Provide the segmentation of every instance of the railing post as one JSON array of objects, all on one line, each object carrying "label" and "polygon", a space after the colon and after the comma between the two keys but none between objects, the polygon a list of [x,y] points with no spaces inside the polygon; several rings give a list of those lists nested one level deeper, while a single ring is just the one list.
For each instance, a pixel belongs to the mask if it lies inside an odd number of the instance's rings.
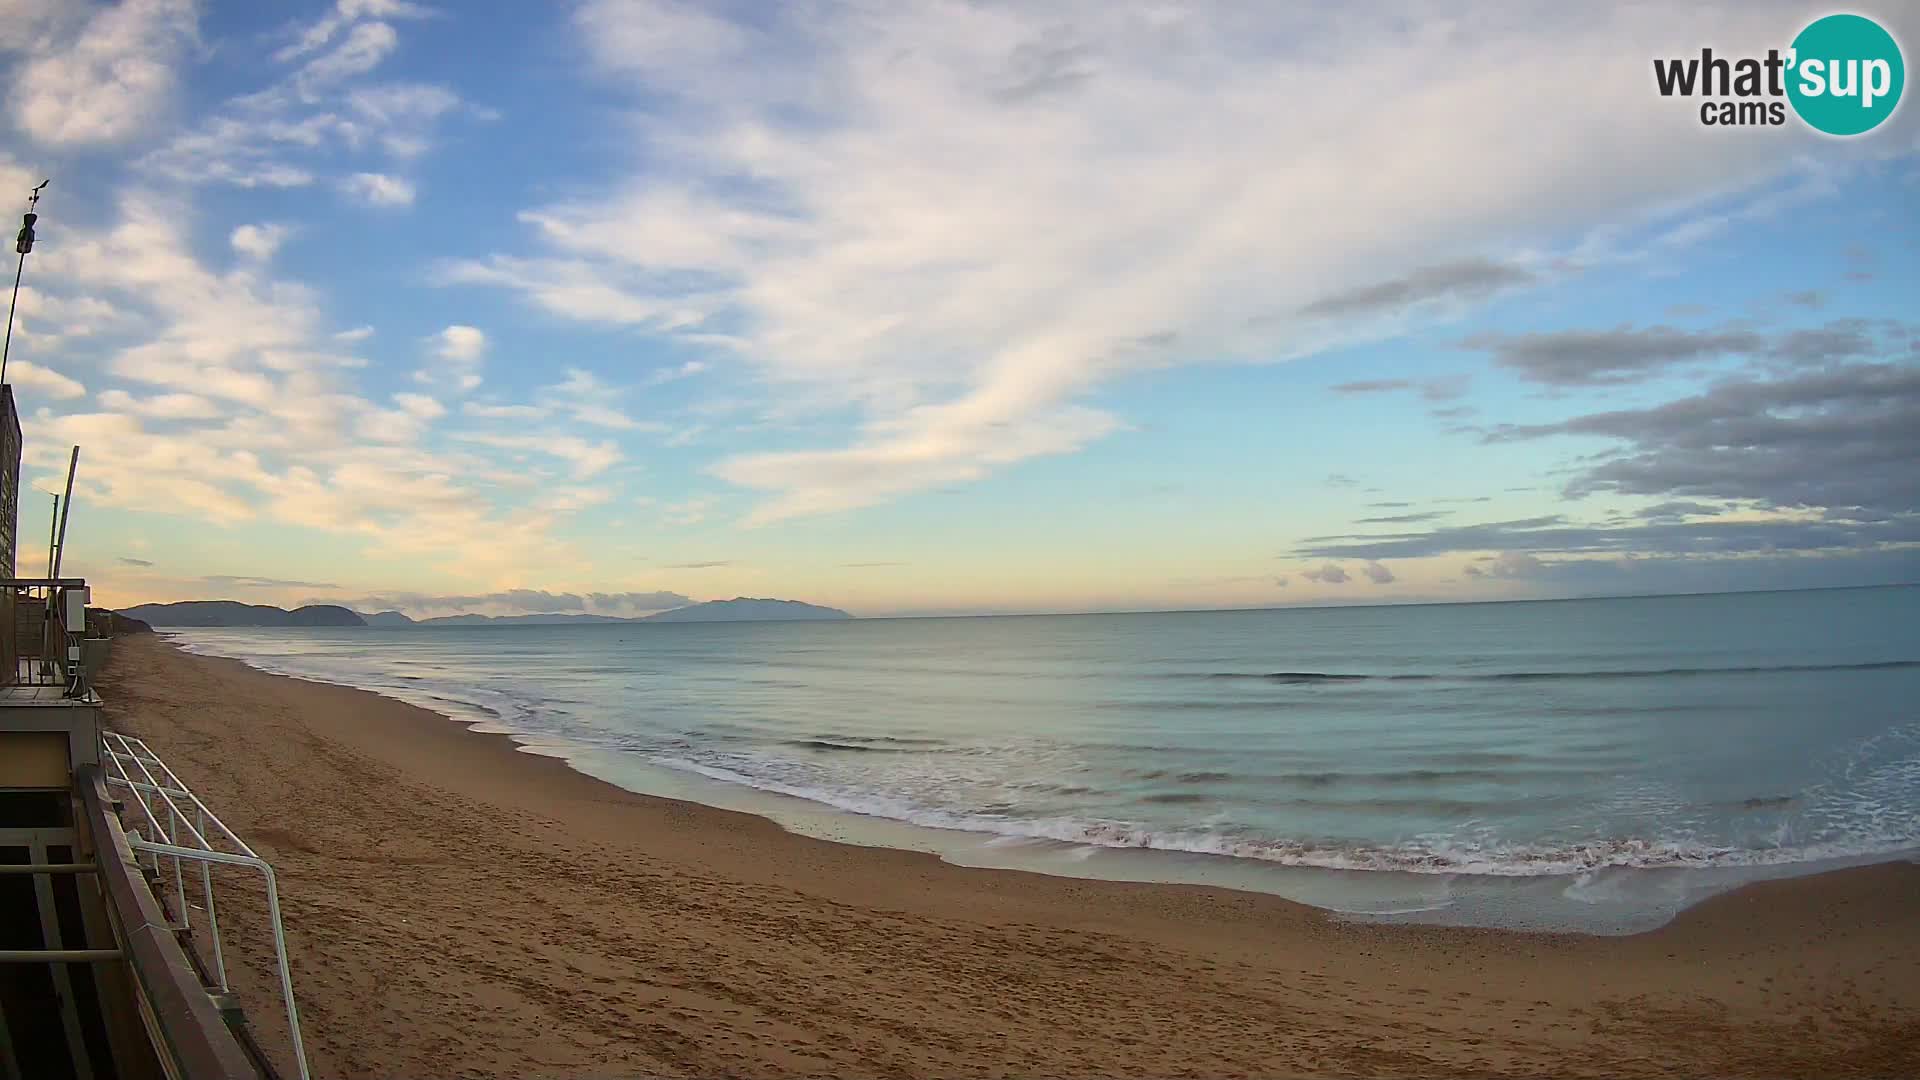
[{"label": "railing post", "polygon": [[[175,870],[174,878],[177,915],[179,922],[179,929],[185,930],[191,928],[184,891],[184,878],[182,858],[176,854],[173,859]],[[168,842],[175,847],[179,846],[177,836],[180,812],[170,798],[162,798],[169,809],[168,834]]]},{"label": "railing post", "polygon": [[271,866],[262,861],[260,865],[265,875],[270,919],[274,930],[276,954],[279,966],[282,993],[287,1013],[292,1044],[302,1080],[309,1080],[308,1070],[295,1002],[275,876]]},{"label": "railing post", "polygon": [[[203,861],[200,868],[210,937],[212,942],[213,956],[220,989],[223,994],[230,989],[224,961],[223,948],[216,911],[211,872],[211,864]],[[206,831],[204,807],[197,807],[198,830],[204,835]]]}]

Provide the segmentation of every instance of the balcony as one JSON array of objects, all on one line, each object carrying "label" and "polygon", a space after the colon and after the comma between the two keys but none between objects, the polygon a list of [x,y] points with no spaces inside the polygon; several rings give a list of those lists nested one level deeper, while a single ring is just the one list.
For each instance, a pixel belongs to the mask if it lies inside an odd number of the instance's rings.
[{"label": "balcony", "polygon": [[83,578],[0,579],[0,707],[32,705],[98,706],[99,700],[92,690],[92,676],[104,654],[104,627],[97,633],[90,631],[88,605],[89,591]]}]

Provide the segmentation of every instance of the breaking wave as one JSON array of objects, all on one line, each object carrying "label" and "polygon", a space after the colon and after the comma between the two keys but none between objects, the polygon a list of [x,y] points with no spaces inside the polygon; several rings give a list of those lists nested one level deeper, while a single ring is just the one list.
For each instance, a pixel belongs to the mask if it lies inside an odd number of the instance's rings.
[{"label": "breaking wave", "polygon": [[1420,837],[1394,845],[1331,844],[1235,835],[1202,829],[1156,829],[1120,822],[1067,817],[1028,819],[930,808],[893,796],[817,788],[747,774],[682,758],[658,757],[656,763],[716,780],[801,799],[849,812],[926,827],[1097,848],[1138,849],[1247,859],[1287,866],[1342,870],[1518,877],[1575,875],[1613,867],[1641,869],[1774,866],[1920,850],[1920,836],[1893,834],[1775,848],[1745,849],[1686,841],[1633,838],[1549,844],[1504,843],[1467,839],[1456,835]]}]

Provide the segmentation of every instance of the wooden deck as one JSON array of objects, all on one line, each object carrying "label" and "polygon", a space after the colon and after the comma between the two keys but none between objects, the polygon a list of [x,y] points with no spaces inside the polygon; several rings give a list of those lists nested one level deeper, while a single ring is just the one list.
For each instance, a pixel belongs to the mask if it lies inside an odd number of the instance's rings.
[{"label": "wooden deck", "polygon": [[19,706],[96,707],[101,704],[100,698],[89,690],[85,696],[72,698],[65,696],[66,691],[64,685],[10,685],[0,687],[0,708]]}]

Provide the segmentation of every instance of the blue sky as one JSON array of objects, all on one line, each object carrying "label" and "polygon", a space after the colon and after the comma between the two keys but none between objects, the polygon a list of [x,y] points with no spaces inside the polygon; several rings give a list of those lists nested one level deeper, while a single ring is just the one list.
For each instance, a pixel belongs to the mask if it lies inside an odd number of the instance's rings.
[{"label": "blue sky", "polygon": [[[703,4],[600,0],[548,5],[12,0],[0,24],[0,82],[8,96],[0,196],[51,176],[8,371],[25,416],[28,483],[55,491],[69,445],[83,446],[67,563],[112,603],[215,597],[412,611],[645,610],[738,594],[803,599],[865,614],[1166,608],[1477,599],[1888,582],[1920,578],[1920,119],[1910,102],[1873,133],[1844,141],[1787,126],[1709,130],[1692,105],[1652,91],[1652,58],[1780,47],[1823,9],[1767,4],[1577,11],[1473,5],[1414,9],[1102,3]],[[23,498],[23,572],[44,565],[46,496]],[[1911,7],[1872,13],[1905,42],[1920,39]]]}]

